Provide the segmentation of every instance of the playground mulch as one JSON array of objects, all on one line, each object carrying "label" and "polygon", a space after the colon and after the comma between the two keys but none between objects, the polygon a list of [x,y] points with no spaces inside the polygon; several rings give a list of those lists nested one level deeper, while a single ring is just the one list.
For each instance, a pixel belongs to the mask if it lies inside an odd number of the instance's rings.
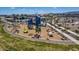
[{"label": "playground mulch", "polygon": [[[46,39],[53,40],[61,40],[61,38],[64,38],[52,29],[53,34],[51,35],[54,37],[49,37],[48,34],[47,29],[49,28],[45,27],[41,27],[41,32],[39,33],[42,39],[48,40]],[[23,30],[23,29],[28,27],[27,26],[26,24],[19,24],[20,27],[17,29],[19,29],[19,33],[18,34],[22,36],[31,38],[32,37],[36,34],[35,27],[33,26],[34,29],[30,30],[28,28],[28,33],[24,33]],[[13,29],[11,28],[7,30],[11,31]]]}]

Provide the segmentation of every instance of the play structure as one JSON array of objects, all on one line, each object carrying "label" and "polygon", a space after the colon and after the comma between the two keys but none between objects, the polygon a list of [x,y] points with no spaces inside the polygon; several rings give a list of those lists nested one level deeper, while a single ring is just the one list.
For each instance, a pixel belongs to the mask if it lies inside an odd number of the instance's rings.
[{"label": "play structure", "polygon": [[36,16],[35,20],[36,32],[40,32],[41,30],[41,18],[37,16]]},{"label": "play structure", "polygon": [[[20,35],[26,37],[38,39],[52,40],[61,40],[61,38],[64,38],[56,32],[56,31],[51,28],[47,26],[40,16],[35,16],[34,19],[31,17],[25,20],[25,22],[19,22],[21,23],[17,22],[19,23],[15,22],[16,23],[18,24],[14,24],[13,22],[13,26],[7,29],[14,34]],[[44,24],[46,26],[43,26],[43,22]],[[16,20],[15,16],[14,19],[15,20]],[[22,20],[22,18],[19,19]],[[23,17],[23,19],[24,19],[24,18]]]},{"label": "play structure", "polygon": [[27,26],[28,24],[28,29],[33,29],[33,21],[34,20],[30,19],[29,18],[28,22]]}]

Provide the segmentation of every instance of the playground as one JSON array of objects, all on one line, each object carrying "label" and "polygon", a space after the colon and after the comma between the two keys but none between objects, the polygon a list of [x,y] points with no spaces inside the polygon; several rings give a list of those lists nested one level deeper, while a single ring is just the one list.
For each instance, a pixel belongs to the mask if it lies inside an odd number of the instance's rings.
[{"label": "playground", "polygon": [[[17,25],[20,27],[17,27],[16,33],[15,31],[16,30],[12,27],[7,29],[9,30],[9,31],[13,33],[16,34],[26,37],[32,38],[41,39],[54,40],[61,40],[63,37],[56,32],[52,29],[48,27],[41,27],[41,32],[39,32],[39,33],[35,31],[35,27],[33,25],[33,29],[30,30],[30,28],[29,30],[26,24],[21,24]],[[48,28],[52,33],[50,37],[47,30],[48,30]],[[37,38],[35,37],[33,37],[37,34],[41,36]],[[14,33],[14,32],[15,32],[15,33]]]},{"label": "playground", "polygon": [[[8,31],[13,33],[14,34],[20,35],[26,37],[33,38],[34,39],[38,39],[51,40],[59,40],[57,41],[62,40],[64,40],[64,38],[58,33],[54,30],[52,30],[54,29],[47,26],[48,25],[43,26],[44,24],[43,22],[41,26],[41,19],[38,17],[37,16],[35,21],[34,21],[31,19],[30,19],[26,22],[21,22],[15,25],[14,24],[10,25],[8,25],[7,29]],[[36,23],[33,23],[34,22]]]}]

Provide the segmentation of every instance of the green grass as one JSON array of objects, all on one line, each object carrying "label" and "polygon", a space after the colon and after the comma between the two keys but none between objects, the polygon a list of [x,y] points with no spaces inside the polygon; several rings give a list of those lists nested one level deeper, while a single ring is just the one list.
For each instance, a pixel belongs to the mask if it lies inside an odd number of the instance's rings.
[{"label": "green grass", "polygon": [[62,45],[54,44],[50,44],[42,42],[38,42],[27,40],[20,38],[14,37],[7,33],[3,30],[3,27],[0,22],[0,50],[9,51],[62,51],[75,50],[79,50],[79,46],[77,45]]}]

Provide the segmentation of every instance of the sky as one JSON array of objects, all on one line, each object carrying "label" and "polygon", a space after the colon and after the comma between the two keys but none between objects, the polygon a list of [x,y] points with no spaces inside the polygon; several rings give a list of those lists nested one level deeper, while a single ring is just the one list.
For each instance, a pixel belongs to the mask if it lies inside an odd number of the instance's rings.
[{"label": "sky", "polygon": [[53,13],[62,13],[66,12],[79,11],[79,7],[0,7],[0,15],[11,14],[40,14]]}]

